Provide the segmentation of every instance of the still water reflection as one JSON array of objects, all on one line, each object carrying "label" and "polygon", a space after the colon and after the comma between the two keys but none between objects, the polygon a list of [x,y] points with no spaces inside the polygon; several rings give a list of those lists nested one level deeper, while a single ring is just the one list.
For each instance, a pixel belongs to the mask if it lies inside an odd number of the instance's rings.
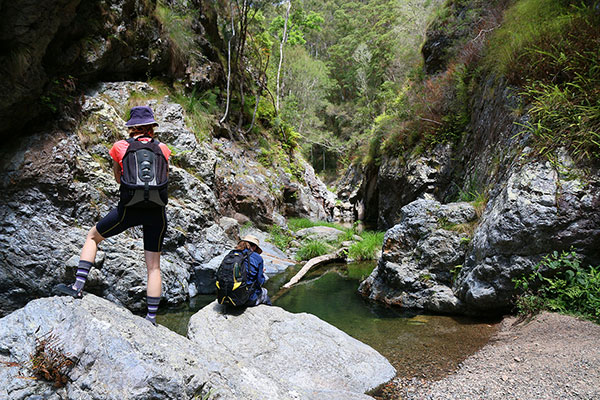
[{"label": "still water reflection", "polygon": [[[292,313],[307,312],[315,315],[374,348],[387,358],[398,371],[399,376],[412,377],[440,378],[457,367],[458,363],[482,347],[497,328],[497,320],[476,320],[464,317],[426,315],[402,312],[365,301],[357,292],[359,282],[367,276],[374,267],[374,262],[343,265],[335,265],[313,271],[305,277],[303,281],[284,293],[278,292],[280,287],[295,273],[296,268],[269,279],[267,286],[269,292],[275,299],[274,304]],[[181,334],[186,335],[188,320],[197,310],[214,300],[214,296],[196,296],[187,308],[176,310],[170,310],[158,316],[158,322]]]}]

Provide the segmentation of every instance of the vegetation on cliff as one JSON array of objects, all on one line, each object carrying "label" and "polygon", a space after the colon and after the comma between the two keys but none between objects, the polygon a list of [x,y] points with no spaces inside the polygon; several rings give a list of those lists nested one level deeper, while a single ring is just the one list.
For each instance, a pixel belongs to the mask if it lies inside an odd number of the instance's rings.
[{"label": "vegetation on cliff", "polygon": [[583,267],[581,259],[574,251],[560,253],[555,251],[545,257],[534,269],[532,273],[513,279],[515,286],[521,293],[516,302],[517,308],[522,315],[526,317],[536,314],[543,310],[548,310],[582,317],[600,323],[600,267]]}]

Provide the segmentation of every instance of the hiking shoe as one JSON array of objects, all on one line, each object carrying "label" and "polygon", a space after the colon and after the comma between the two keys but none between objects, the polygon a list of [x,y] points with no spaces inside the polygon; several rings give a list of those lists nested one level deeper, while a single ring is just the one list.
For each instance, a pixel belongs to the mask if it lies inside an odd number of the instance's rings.
[{"label": "hiking shoe", "polygon": [[157,326],[156,320],[151,318],[147,316],[146,315],[145,320],[146,320],[153,324],[155,326]]},{"label": "hiking shoe", "polygon": [[73,297],[79,299],[81,299],[83,296],[82,290],[74,290],[72,286],[64,284],[65,283],[59,283],[55,288],[59,293]]}]

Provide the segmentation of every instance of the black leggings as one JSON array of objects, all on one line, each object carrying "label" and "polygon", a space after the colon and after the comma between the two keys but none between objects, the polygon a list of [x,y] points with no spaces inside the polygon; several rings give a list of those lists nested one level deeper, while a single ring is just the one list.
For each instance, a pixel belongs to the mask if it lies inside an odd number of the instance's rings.
[{"label": "black leggings", "polygon": [[143,233],[144,249],[153,252],[160,252],[162,248],[165,232],[166,234],[167,220],[165,211],[165,207],[140,208],[132,207],[126,207],[119,203],[118,207],[112,210],[103,218],[97,223],[96,228],[101,236],[105,238],[114,236],[133,226],[143,225]]}]

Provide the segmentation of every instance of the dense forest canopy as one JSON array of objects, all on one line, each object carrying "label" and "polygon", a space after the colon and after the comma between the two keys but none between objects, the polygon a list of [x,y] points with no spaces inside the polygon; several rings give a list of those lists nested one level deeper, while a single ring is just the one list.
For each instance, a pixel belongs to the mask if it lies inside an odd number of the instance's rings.
[{"label": "dense forest canopy", "polygon": [[[223,64],[227,66],[227,93],[220,93],[225,100],[225,111],[220,120],[236,127],[238,134],[244,138],[254,130],[264,128],[279,132],[280,139],[290,147],[300,146],[304,154],[318,170],[334,170],[343,163],[348,163],[350,153],[368,142],[373,121],[390,106],[390,101],[404,87],[407,77],[420,68],[420,47],[424,39],[427,24],[441,4],[441,0],[380,0],[364,2],[330,1],[222,1],[216,3],[221,37],[228,41],[223,46],[228,52],[221,55]],[[204,101],[210,97],[202,94]],[[174,8],[163,4],[163,8]]]},{"label": "dense forest canopy", "polygon": [[[522,91],[524,102],[521,113],[532,104],[532,125],[524,128],[538,137],[541,150],[566,145],[581,157],[595,159],[598,152],[597,117],[593,117],[596,91],[580,92],[583,87],[598,87],[597,73],[592,67],[598,62],[597,5],[594,1],[506,0],[422,0],[322,1],[306,0],[278,1],[222,0],[215,3],[221,43],[216,50],[224,67],[226,84],[201,93],[192,92],[188,113],[199,115],[204,127],[226,124],[229,133],[243,141],[259,143],[265,162],[287,159],[298,148],[319,172],[334,174],[352,163],[379,164],[382,157],[409,157],[441,143],[458,143],[468,128],[470,120],[469,96],[484,76],[505,80]],[[158,1],[159,18],[185,57],[188,40],[185,33],[194,18],[178,13],[176,4]]]}]

